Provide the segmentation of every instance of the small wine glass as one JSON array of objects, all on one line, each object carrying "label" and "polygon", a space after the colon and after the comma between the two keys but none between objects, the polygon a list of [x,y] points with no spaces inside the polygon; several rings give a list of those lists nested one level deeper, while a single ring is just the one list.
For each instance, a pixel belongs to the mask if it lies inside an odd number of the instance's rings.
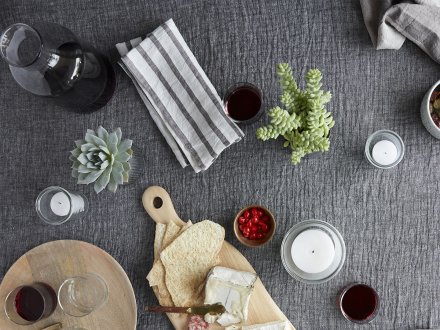
[{"label": "small wine glass", "polygon": [[108,298],[108,288],[106,283],[102,277],[94,273],[88,273],[83,275],[72,277],[65,280],[60,287],[58,291],[58,302],[62,310],[67,314],[76,317],[82,317],[91,313],[105,304]]},{"label": "small wine glass", "polygon": [[32,284],[20,286],[11,291],[7,296],[5,300],[4,307],[5,314],[9,320],[18,325],[30,325],[48,317],[53,313],[57,305],[56,293],[48,284],[37,282]]}]

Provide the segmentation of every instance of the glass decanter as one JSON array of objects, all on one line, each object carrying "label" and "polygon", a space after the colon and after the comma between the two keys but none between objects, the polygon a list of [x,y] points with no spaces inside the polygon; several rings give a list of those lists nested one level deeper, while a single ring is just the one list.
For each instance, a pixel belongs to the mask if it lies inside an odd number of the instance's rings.
[{"label": "glass decanter", "polygon": [[115,74],[112,66],[108,59],[95,49],[80,40],[68,29],[58,24],[41,22],[31,26],[21,23],[11,25],[3,32],[0,38],[0,54],[9,65],[10,70],[17,83],[26,90],[36,95],[52,98],[58,103],[78,112],[83,113],[91,112],[99,109],[108,103],[112,96],[115,88]]}]

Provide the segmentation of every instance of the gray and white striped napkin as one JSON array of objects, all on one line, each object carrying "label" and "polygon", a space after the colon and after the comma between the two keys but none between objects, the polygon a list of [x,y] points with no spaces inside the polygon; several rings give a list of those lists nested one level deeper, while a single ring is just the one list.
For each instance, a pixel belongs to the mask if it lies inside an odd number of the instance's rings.
[{"label": "gray and white striped napkin", "polygon": [[224,111],[222,102],[217,92],[200,66],[175,25],[172,18],[160,26],[145,38],[137,38],[128,42],[117,44],[116,47],[121,56],[120,64],[133,81],[151,116],[173,151],[183,168],[189,163],[196,172],[206,170],[225,148],[236,142],[240,141],[244,135],[237,125],[228,118]]}]

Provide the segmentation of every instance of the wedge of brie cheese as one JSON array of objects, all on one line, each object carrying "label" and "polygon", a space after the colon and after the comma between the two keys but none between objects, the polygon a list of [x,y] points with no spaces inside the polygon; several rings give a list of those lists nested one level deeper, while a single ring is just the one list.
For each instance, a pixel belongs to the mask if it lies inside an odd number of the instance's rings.
[{"label": "wedge of brie cheese", "polygon": [[271,322],[263,324],[259,324],[247,326],[244,326],[243,325],[242,330],[283,330],[287,329],[287,322],[285,321],[274,321],[276,322]]},{"label": "wedge of brie cheese", "polygon": [[226,311],[216,320],[219,324],[225,327],[232,324],[243,322],[247,320],[249,300],[254,284],[257,279],[257,275],[249,272],[239,271],[225,267],[217,266],[212,269],[208,275],[205,288],[205,304],[221,303],[225,307]]}]

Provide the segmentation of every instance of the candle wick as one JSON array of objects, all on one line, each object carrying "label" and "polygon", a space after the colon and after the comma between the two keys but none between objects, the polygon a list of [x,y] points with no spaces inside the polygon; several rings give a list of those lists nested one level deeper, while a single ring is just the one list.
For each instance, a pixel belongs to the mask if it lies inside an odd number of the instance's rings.
[{"label": "candle wick", "polygon": [[312,254],[313,253],[316,251],[312,250]]}]

